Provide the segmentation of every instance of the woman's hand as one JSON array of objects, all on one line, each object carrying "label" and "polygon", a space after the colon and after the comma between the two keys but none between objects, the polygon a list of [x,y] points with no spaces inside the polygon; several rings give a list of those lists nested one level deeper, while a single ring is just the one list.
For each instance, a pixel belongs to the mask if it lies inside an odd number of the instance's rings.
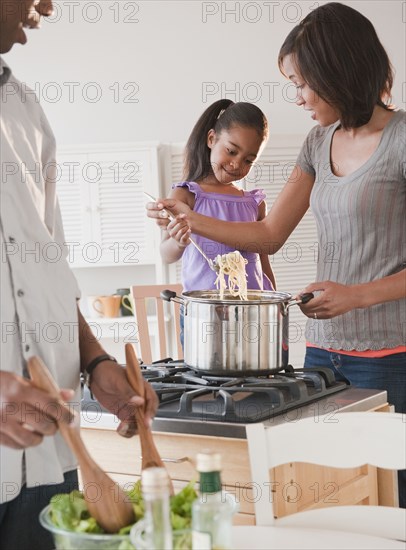
[{"label": "woman's hand", "polygon": [[187,217],[192,211],[189,206],[180,200],[176,199],[157,199],[157,202],[150,202],[146,204],[147,216],[155,220],[159,227],[166,229],[170,222],[169,216],[164,209],[168,210],[172,214],[175,219],[182,215],[179,219],[182,219],[187,224]]},{"label": "woman's hand", "polygon": [[315,293],[315,297],[305,304],[299,306],[304,314],[310,318],[327,319],[338,316],[358,307],[363,307],[360,301],[357,286],[348,286],[329,281],[316,282],[309,285],[295,298],[299,299],[304,293]]},{"label": "woman's hand", "polygon": [[156,412],[158,405],[158,397],[150,384],[144,380],[144,398],[137,396],[129,383],[126,374],[125,369],[113,361],[104,361],[97,366],[92,375],[91,384],[91,391],[100,403],[107,409],[117,416],[121,421],[117,429],[118,433],[125,437],[131,437],[137,433],[137,428],[134,411],[136,407],[142,407],[144,411],[145,417],[146,425],[149,426]]},{"label": "woman's hand", "polygon": [[370,307],[375,305],[406,298],[406,269],[383,278],[369,282],[346,286],[332,281],[316,282],[309,285],[297,296],[298,300],[302,294],[309,292],[316,293],[316,297],[307,303],[300,306],[304,314],[312,318],[328,319],[345,313],[353,309]]},{"label": "woman's hand", "polygon": [[[36,388],[31,381],[10,372],[0,371],[0,400],[2,420],[0,427],[0,444],[16,449],[22,449],[40,444],[45,436],[54,435],[57,430],[57,421],[69,423],[73,420],[73,415],[69,408],[63,406],[46,392]],[[65,401],[72,398],[73,390],[60,390],[61,399]]]}]

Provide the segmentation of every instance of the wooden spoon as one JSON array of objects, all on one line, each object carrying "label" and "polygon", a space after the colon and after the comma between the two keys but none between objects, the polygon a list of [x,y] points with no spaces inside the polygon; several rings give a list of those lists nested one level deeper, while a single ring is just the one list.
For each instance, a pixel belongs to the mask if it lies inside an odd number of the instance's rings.
[{"label": "wooden spoon", "polygon": [[[73,424],[57,423],[61,434],[75,455],[78,461],[82,477],[84,488],[89,487],[96,488],[97,498],[90,499],[89,491],[84,490],[84,497],[90,513],[105,531],[111,533],[118,532],[121,528],[135,522],[135,517],[133,507],[127,496],[122,490],[99,466],[92,458],[88,452],[81,438],[79,423],[74,420]],[[47,392],[63,406],[65,406],[61,399],[58,386],[47,368],[39,357],[33,356],[28,361],[28,369],[32,380],[36,387]]]},{"label": "wooden spoon", "polygon": [[[135,413],[141,446],[142,456],[142,470],[153,467],[165,467],[163,462],[155,445],[152,435],[151,430],[146,426],[145,421],[144,411],[139,407],[135,409]],[[144,381],[137,356],[133,347],[129,342],[125,345],[126,363],[126,373],[130,384],[134,391],[140,396],[144,398],[145,396]],[[173,496],[174,491],[171,479],[170,482],[170,491]]]}]

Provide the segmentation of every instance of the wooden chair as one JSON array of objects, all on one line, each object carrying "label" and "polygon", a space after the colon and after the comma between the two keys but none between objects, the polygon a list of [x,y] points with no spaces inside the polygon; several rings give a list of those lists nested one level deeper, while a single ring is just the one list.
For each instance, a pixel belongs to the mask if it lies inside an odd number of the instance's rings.
[{"label": "wooden chair", "polygon": [[[134,300],[135,312],[138,328],[138,334],[140,345],[141,357],[144,363],[149,364],[153,361],[151,347],[151,340],[147,312],[147,301],[153,299],[155,303],[155,307],[157,319],[159,346],[159,357],[155,357],[154,360],[168,358],[167,343],[172,340],[176,340],[175,348],[178,355],[173,359],[179,359],[183,358],[183,352],[180,341],[180,305],[171,301],[169,305],[160,298],[160,294],[162,290],[168,289],[180,294],[182,293],[182,285],[178,284],[165,284],[163,285],[135,285],[131,287],[131,293]],[[171,308],[172,316],[171,322],[168,323],[168,317],[165,318],[164,302],[166,306]]]},{"label": "wooden chair", "polygon": [[406,469],[406,415],[395,413],[362,412],[358,413],[347,412],[324,416],[301,419],[295,422],[288,422],[268,428],[262,423],[246,425],[246,429],[253,485],[256,489],[255,511],[256,525],[275,525],[283,527],[298,527],[321,528],[350,531],[406,541],[406,510],[387,506],[343,506],[337,505],[303,511],[278,518],[274,517],[274,512],[270,489],[270,471],[272,478],[273,469],[283,464],[296,463],[307,463],[339,468],[353,468],[367,464],[391,470]]}]

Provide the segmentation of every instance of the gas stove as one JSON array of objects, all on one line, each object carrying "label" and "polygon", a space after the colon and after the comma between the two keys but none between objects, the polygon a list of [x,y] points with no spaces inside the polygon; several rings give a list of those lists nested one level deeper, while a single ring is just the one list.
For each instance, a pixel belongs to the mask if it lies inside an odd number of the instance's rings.
[{"label": "gas stove", "polygon": [[[349,388],[348,384],[336,380],[331,369],[320,367],[295,369],[288,365],[284,370],[272,375],[235,377],[206,375],[193,370],[180,361],[165,361],[141,366],[143,376],[149,381],[159,397],[159,405],[156,418],[195,420],[206,422],[219,422],[243,424],[263,421]],[[92,400],[90,393],[85,387],[82,402],[82,408]]]},{"label": "gas stove", "polygon": [[296,408],[349,387],[346,383],[336,381],[333,372],[327,368],[295,369],[290,366],[275,375],[234,377],[226,376],[211,376],[194,371],[180,362],[174,363],[157,363],[143,368],[143,375],[151,383],[159,398],[159,406],[157,416],[168,418],[197,419],[203,421],[216,421],[236,423],[250,423],[263,421],[288,410]]}]

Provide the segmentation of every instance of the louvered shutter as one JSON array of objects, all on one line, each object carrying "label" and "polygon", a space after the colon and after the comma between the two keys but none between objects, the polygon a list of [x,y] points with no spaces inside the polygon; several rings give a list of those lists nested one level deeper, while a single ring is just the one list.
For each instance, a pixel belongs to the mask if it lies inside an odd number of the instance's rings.
[{"label": "louvered shutter", "polygon": [[91,200],[93,207],[93,239],[99,246],[102,253],[102,260],[99,265],[106,264],[122,264],[139,265],[154,263],[154,248],[149,245],[147,236],[145,206],[146,199],[142,193],[148,179],[148,153],[140,152],[133,153],[129,151],[125,153],[99,154],[89,155],[89,166],[99,167],[99,178],[95,181],[90,182]]},{"label": "louvered shutter", "polygon": [[89,215],[91,207],[90,202],[89,187],[83,184],[82,173],[82,168],[86,163],[87,159],[87,155],[83,154],[61,154],[58,157],[57,193],[63,220],[65,239],[70,249],[69,260],[72,265],[78,265],[85,264],[83,250],[85,243],[89,242],[92,234],[91,219]]},{"label": "louvered shutter", "polygon": [[157,147],[132,144],[106,144],[87,147],[71,148],[66,152],[60,152],[59,161],[61,175],[57,187],[67,242],[80,242],[80,246],[76,248],[72,263],[73,267],[80,267],[126,265],[156,265],[159,255],[156,236],[149,229],[145,208],[146,199],[143,193],[144,189],[156,195],[160,186],[158,164]]},{"label": "louvered shutter", "polygon": [[[178,144],[170,146],[170,153],[169,157],[170,163],[170,170],[167,171],[168,176],[165,185],[165,195],[168,195],[172,185],[172,183],[176,183],[182,181],[183,169],[183,158],[184,144]],[[181,276],[182,260],[179,261],[169,266],[169,282],[181,283]]]}]

